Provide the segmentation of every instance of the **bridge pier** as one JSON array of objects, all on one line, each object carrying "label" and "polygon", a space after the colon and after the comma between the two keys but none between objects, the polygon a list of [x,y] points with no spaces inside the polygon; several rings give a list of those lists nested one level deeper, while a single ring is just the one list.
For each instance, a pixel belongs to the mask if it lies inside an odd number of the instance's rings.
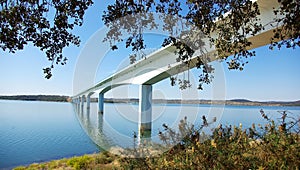
[{"label": "bridge pier", "polygon": [[90,95],[87,95],[86,101],[87,105],[87,108],[89,111],[90,107]]},{"label": "bridge pier", "polygon": [[85,98],[84,94],[81,98],[81,106],[83,109],[84,106]]},{"label": "bridge pier", "polygon": [[99,93],[98,104],[98,112],[99,114],[103,114],[104,110],[104,94],[103,93]]},{"label": "bridge pier", "polygon": [[77,102],[78,111],[80,109],[81,99],[81,97],[78,97]]},{"label": "bridge pier", "polygon": [[77,99],[76,108],[77,106],[77,111],[79,112],[80,111],[80,107],[81,99],[79,96]]},{"label": "bridge pier", "polygon": [[81,98],[81,112],[83,115],[84,111],[84,107],[85,97],[84,94]]},{"label": "bridge pier", "polygon": [[139,100],[139,137],[151,137],[152,121],[152,85],[140,85]]}]

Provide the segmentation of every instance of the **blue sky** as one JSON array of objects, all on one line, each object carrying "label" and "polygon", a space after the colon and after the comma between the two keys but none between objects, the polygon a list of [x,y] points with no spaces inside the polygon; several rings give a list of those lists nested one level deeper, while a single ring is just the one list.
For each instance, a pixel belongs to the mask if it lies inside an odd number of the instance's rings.
[{"label": "blue sky", "polygon": [[[196,97],[192,95],[196,89],[186,91],[182,93],[177,87],[171,87],[168,79],[154,85],[154,98],[190,98],[213,99],[230,99],[241,98],[259,101],[266,101],[270,100],[279,101],[285,101],[300,100],[300,74],[300,69],[299,65],[300,61],[300,51],[298,47],[296,50],[282,48],[281,50],[276,49],[272,51],[267,46],[256,49],[256,57],[250,58],[243,71],[228,71],[226,63],[212,63],[218,68],[216,77],[212,85],[205,86],[204,91],[199,91]],[[12,54],[6,52],[0,51],[0,95],[37,94],[46,94],[73,95],[73,76],[78,56],[87,41],[98,29],[104,27],[101,18],[102,13],[109,1],[95,1],[95,5],[88,10],[85,18],[83,27],[76,28],[73,32],[81,37],[82,42],[80,47],[70,47],[65,49],[64,53],[69,59],[66,66],[56,66],[53,72],[53,77],[49,80],[45,79],[42,69],[50,64],[44,54],[34,47],[28,46],[22,51]],[[99,81],[102,78],[112,73],[117,69],[119,63],[128,63],[128,54],[121,49],[120,51],[108,52],[98,69],[95,81]],[[138,85],[133,85],[115,89],[114,91],[108,93],[105,97],[118,97],[119,92],[127,89],[129,93],[127,97],[138,97]],[[193,76],[197,79],[197,69],[190,71]],[[193,83],[193,88],[197,85]]]}]

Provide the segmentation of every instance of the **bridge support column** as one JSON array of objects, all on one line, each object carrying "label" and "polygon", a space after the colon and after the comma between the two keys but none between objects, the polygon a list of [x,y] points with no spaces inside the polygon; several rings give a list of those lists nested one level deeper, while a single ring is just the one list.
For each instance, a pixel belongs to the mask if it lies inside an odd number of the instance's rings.
[{"label": "bridge support column", "polygon": [[82,96],[81,99],[81,107],[83,108],[84,107],[85,97],[86,96]]},{"label": "bridge support column", "polygon": [[90,107],[90,97],[91,99],[90,95],[87,95],[86,102],[87,104],[87,108],[89,111]]},{"label": "bridge support column", "polygon": [[80,112],[81,104],[81,97],[79,95],[78,100],[77,106],[78,112]]},{"label": "bridge support column", "polygon": [[98,112],[99,114],[103,114],[104,110],[104,94],[103,93],[99,93],[98,104]]},{"label": "bridge support column", "polygon": [[139,99],[139,136],[142,137],[151,137],[152,115],[152,85],[142,85],[140,86]]},{"label": "bridge support column", "polygon": [[84,112],[84,107],[85,97],[84,94],[81,98],[81,102],[80,106],[81,104],[81,110],[80,108],[82,115]]}]

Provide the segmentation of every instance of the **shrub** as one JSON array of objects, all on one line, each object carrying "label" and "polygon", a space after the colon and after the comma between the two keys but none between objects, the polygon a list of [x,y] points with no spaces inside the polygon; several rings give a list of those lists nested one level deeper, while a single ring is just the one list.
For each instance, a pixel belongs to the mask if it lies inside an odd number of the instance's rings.
[{"label": "shrub", "polygon": [[[286,111],[282,111],[280,121],[276,124],[275,120],[270,120],[263,110],[261,110],[261,116],[269,122],[266,125],[257,127],[254,123],[249,129],[243,129],[242,126],[238,127],[233,126],[219,126],[213,130],[211,135],[206,135],[202,133],[202,128],[210,126],[203,115],[203,124],[197,128],[193,125],[187,123],[186,118],[180,122],[178,132],[170,128],[166,125],[163,125],[165,131],[159,133],[161,139],[165,146],[169,146],[174,145],[171,149],[155,157],[148,156],[136,158],[128,157],[122,159],[121,167],[125,169],[299,169],[300,162],[299,158],[300,156],[299,119],[289,118]],[[130,151],[148,153],[152,151],[146,151],[138,148]]]},{"label": "shrub", "polygon": [[85,155],[83,156],[70,158],[67,162],[67,165],[73,167],[78,170],[81,169],[86,169],[90,166],[89,165],[93,160],[93,158],[89,156]]}]

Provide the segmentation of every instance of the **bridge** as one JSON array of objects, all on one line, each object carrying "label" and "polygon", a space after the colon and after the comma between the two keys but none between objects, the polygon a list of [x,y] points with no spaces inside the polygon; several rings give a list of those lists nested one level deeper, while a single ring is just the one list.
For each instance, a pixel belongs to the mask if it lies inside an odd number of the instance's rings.
[{"label": "bridge", "polygon": [[[98,110],[99,114],[103,114],[104,110],[104,94],[110,90],[118,86],[134,84],[140,85],[139,94],[139,130],[143,129],[145,131],[151,131],[152,111],[152,86],[156,83],[161,81],[171,76],[195,67],[199,54],[203,61],[210,62],[217,60],[215,47],[210,45],[209,38],[202,39],[205,44],[206,54],[204,55],[198,51],[196,51],[192,58],[189,66],[182,65],[182,62],[176,62],[177,54],[175,54],[176,47],[169,45],[158,50],[150,54],[143,59],[119,71],[105,79],[97,83],[93,86],[73,96],[73,102],[79,105],[83,108],[85,100],[86,101],[87,109],[89,109],[92,95],[96,93],[99,96],[98,101]],[[253,44],[248,48],[249,50],[269,44],[275,28],[270,25],[274,18],[273,8],[278,8],[279,6],[277,0],[257,0],[261,14],[259,16],[261,23],[264,27],[264,30],[254,36],[249,35],[247,38]]]}]

